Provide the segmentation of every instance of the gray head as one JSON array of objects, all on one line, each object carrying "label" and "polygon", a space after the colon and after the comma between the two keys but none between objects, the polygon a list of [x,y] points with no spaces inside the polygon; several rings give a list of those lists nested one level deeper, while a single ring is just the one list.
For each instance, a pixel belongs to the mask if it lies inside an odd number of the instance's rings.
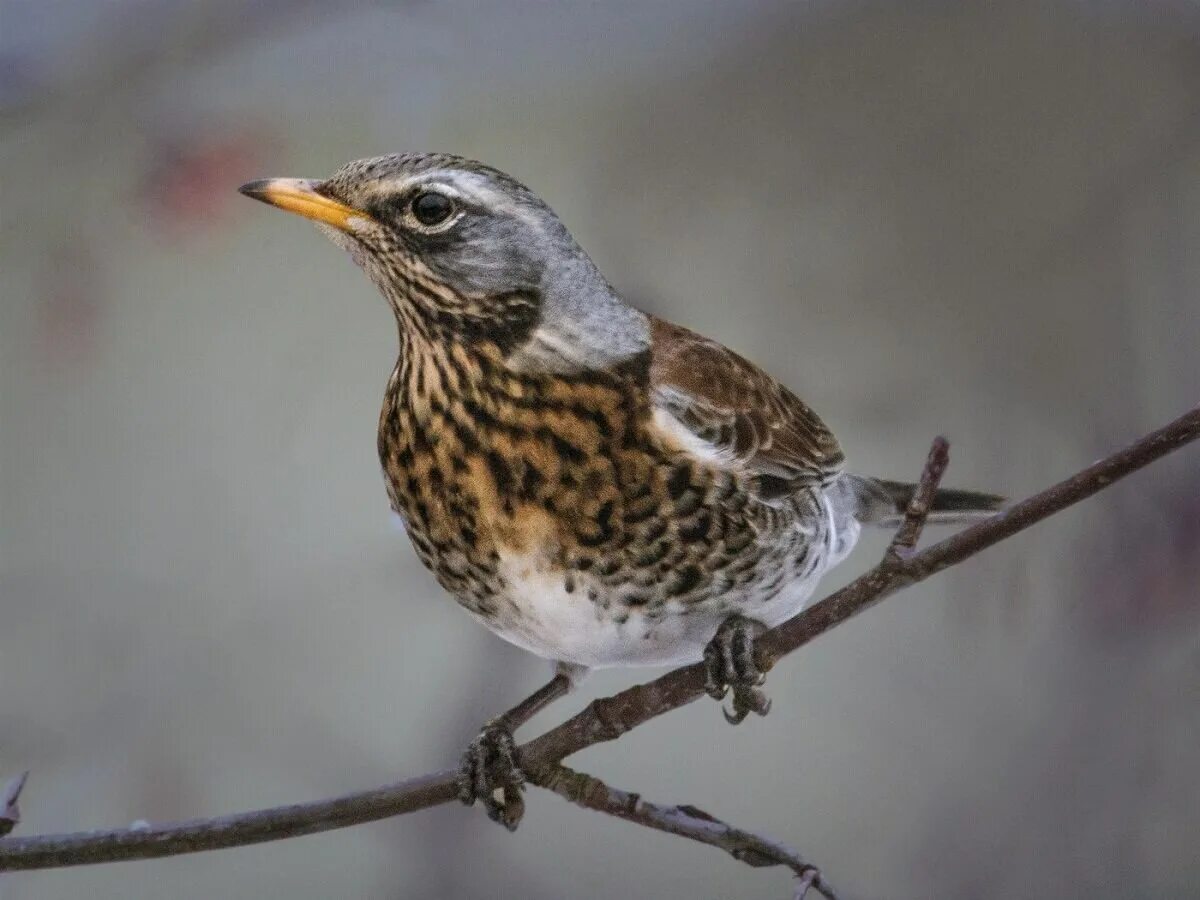
[{"label": "gray head", "polygon": [[564,369],[605,366],[646,349],[649,340],[644,316],[624,305],[552,210],[519,181],[491,167],[459,157],[439,154],[398,154],[347,163],[326,180],[270,179],[242,186],[243,193],[314,220],[362,266],[393,307],[403,328],[431,339],[489,340],[517,363]]}]

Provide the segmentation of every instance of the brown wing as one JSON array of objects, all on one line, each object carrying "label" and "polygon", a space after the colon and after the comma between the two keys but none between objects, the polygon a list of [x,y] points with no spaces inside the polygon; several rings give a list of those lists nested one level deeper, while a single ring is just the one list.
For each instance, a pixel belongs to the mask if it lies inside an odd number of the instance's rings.
[{"label": "brown wing", "polygon": [[699,441],[698,447],[724,468],[740,469],[769,481],[830,483],[840,473],[844,458],[836,439],[817,415],[791,391],[735,352],[685,328],[651,317],[652,339],[651,383],[653,404],[658,414],[667,414]]}]

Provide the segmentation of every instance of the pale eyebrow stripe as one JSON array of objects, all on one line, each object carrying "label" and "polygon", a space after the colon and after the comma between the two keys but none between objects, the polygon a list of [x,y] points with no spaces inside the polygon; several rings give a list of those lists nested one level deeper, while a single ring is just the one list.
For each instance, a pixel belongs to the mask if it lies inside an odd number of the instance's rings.
[{"label": "pale eyebrow stripe", "polygon": [[524,204],[514,199],[508,192],[496,187],[486,175],[470,171],[454,170],[432,170],[424,172],[399,176],[379,182],[372,188],[371,199],[402,193],[423,184],[445,188],[448,195],[455,196],[465,202],[506,213],[541,231],[542,223],[538,215]]}]

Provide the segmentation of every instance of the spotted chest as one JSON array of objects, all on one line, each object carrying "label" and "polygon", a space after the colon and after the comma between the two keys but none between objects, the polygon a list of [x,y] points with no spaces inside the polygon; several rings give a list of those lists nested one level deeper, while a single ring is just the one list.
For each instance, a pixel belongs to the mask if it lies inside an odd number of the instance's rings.
[{"label": "spotted chest", "polygon": [[833,521],[818,496],[777,506],[756,501],[744,479],[703,462],[664,435],[648,407],[644,364],[640,361],[623,370],[568,376],[511,372],[498,355],[453,341],[440,344],[410,343],[391,377],[380,419],[379,452],[392,505],[403,518],[418,556],[468,611],[509,640],[539,655],[589,666],[668,663],[695,657],[722,617],[735,610],[769,620],[798,609],[829,562]]}]

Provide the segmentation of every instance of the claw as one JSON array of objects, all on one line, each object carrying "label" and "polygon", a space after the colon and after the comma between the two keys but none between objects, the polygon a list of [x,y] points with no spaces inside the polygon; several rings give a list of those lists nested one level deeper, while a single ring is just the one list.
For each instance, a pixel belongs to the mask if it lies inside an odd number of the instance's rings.
[{"label": "claw", "polygon": [[764,717],[770,709],[770,701],[759,688],[765,681],[765,673],[759,670],[754,657],[754,638],[766,628],[760,623],[737,614],[725,619],[704,651],[706,674],[705,691],[712,697],[720,701],[732,690],[732,711],[723,709],[724,718],[731,724],[739,724],[752,712]]},{"label": "claw", "polygon": [[524,813],[524,801],[520,793],[526,780],[516,757],[516,746],[510,729],[500,720],[493,720],[485,725],[463,754],[458,782],[458,799],[468,806],[479,800],[483,803],[490,819],[501,824],[510,831],[515,831]]}]

